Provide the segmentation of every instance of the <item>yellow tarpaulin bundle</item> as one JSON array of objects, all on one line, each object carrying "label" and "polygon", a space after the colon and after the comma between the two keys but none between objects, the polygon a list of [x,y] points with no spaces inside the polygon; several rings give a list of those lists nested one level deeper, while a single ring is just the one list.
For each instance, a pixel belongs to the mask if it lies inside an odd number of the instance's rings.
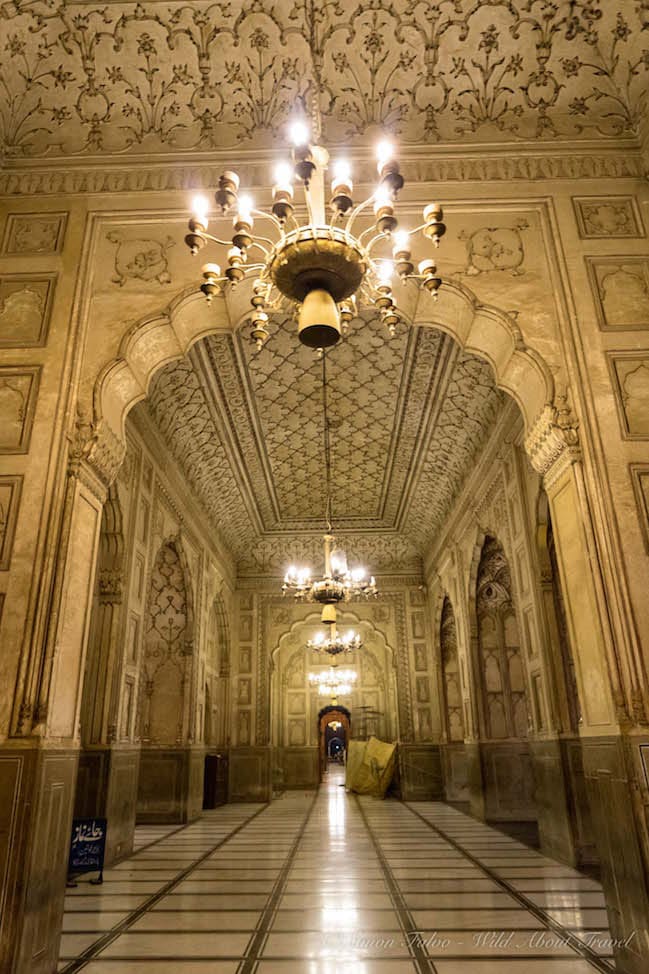
[{"label": "yellow tarpaulin bundle", "polygon": [[348,745],[345,786],[348,790],[361,794],[367,794],[383,798],[391,782],[394,771],[396,751],[396,745],[380,741],[376,737],[371,737],[368,742],[351,740]]}]

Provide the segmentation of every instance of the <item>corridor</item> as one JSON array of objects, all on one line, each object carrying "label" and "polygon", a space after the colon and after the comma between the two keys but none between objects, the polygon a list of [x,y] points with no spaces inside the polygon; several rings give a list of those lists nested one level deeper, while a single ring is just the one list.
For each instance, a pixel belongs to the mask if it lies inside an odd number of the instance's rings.
[{"label": "corridor", "polygon": [[614,971],[602,893],[599,884],[444,804],[432,802],[402,804],[345,794],[341,770],[330,770],[319,792],[288,792],[269,805],[226,805],[186,828],[138,828],[135,855],[104,873],[104,886],[91,886],[85,877],[67,896],[59,968],[66,974],[163,974],[339,974],[584,974]]}]

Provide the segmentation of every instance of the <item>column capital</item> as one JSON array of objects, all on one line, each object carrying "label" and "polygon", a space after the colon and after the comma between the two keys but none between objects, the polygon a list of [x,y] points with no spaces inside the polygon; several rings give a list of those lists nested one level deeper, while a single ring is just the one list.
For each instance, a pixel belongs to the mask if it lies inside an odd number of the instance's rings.
[{"label": "column capital", "polygon": [[74,429],[69,435],[70,445],[68,467],[70,475],[80,478],[86,485],[104,503],[108,489],[115,479],[125,456],[126,448],[124,440],[116,434],[104,420],[96,422],[89,419],[78,406]]},{"label": "column capital", "polygon": [[544,479],[545,486],[549,487],[569,465],[581,459],[581,450],[579,441],[578,424],[568,404],[566,396],[559,396],[556,404],[548,403],[541,411],[525,438],[525,447],[533,467]]}]

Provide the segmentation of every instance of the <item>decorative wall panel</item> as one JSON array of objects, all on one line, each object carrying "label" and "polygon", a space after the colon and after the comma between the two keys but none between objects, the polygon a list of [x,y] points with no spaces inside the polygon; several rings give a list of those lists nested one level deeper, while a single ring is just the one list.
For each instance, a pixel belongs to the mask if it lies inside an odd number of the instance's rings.
[{"label": "decorative wall panel", "polygon": [[649,259],[643,257],[621,256],[620,257],[586,258],[597,309],[600,326],[603,330],[626,330],[649,329]]},{"label": "decorative wall panel", "polygon": [[630,469],[633,480],[634,488],[638,510],[638,515],[641,523],[646,549],[649,553],[649,465],[643,464],[632,464]]},{"label": "decorative wall panel", "polygon": [[21,366],[19,367],[0,367],[0,415],[2,419],[0,426],[0,454],[24,454],[28,452],[39,384],[40,366],[29,367]]},{"label": "decorative wall panel", "polygon": [[649,351],[608,353],[609,362],[622,430],[623,437],[629,439],[642,439],[649,438]]},{"label": "decorative wall panel", "polygon": [[584,239],[603,239],[644,236],[639,210],[635,198],[631,196],[610,196],[606,197],[572,197],[580,236]]},{"label": "decorative wall panel", "polygon": [[8,215],[1,251],[4,254],[22,256],[58,254],[62,250],[67,220],[67,213],[26,213]]},{"label": "decorative wall panel", "polygon": [[46,345],[56,275],[16,274],[5,274],[0,276],[0,347],[37,347]]},{"label": "decorative wall panel", "polygon": [[22,486],[22,476],[0,476],[0,571],[5,571],[9,569]]}]

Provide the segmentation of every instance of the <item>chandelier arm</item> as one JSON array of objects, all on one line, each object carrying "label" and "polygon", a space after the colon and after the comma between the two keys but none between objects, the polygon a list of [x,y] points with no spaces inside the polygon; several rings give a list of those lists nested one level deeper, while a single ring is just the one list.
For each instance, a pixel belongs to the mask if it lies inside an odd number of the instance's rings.
[{"label": "chandelier arm", "polygon": [[375,197],[375,192],[373,194],[353,209],[347,221],[345,228],[347,232],[351,232],[351,226],[360,213],[374,201]]},{"label": "chandelier arm", "polygon": [[284,229],[281,223],[274,214],[262,210],[252,209],[250,212],[254,215],[269,220],[275,224],[280,234],[280,239],[282,239],[284,235]]},{"label": "chandelier arm", "polygon": [[228,248],[232,247],[232,240],[227,241],[205,232],[200,235],[205,241],[209,241]]},{"label": "chandelier arm", "polygon": [[385,232],[380,232],[374,236],[370,242],[366,246],[366,251],[371,254],[372,249],[376,243],[383,239],[389,239],[391,235]]},{"label": "chandelier arm", "polygon": [[[273,242],[267,238],[259,236],[254,239],[249,246],[249,249],[254,248],[261,250],[264,255],[268,258],[270,252],[267,248],[262,245],[266,242],[272,250],[274,246]],[[259,241],[264,241],[262,243]]]}]

